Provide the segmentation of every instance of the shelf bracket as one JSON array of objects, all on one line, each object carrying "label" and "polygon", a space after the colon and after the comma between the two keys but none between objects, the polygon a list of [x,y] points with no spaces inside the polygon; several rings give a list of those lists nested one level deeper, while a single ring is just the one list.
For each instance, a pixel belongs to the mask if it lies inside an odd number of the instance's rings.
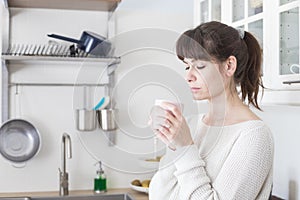
[{"label": "shelf bracket", "polygon": [[8,99],[9,101],[8,92],[8,72],[6,64],[7,63],[3,60],[1,60],[2,69],[1,70],[1,122],[8,120]]},{"label": "shelf bracket", "polygon": [[3,2],[3,6],[0,7],[1,12],[1,30],[2,38],[1,43],[2,41],[2,46],[1,53],[7,50],[7,49],[9,45],[10,39],[9,35],[10,29],[10,12],[7,6],[8,6],[7,1],[5,0]]}]

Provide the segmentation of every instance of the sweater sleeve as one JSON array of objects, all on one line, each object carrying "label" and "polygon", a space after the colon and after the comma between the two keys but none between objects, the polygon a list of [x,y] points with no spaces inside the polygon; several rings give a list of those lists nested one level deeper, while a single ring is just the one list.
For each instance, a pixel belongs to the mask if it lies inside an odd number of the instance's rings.
[{"label": "sweater sleeve", "polygon": [[182,148],[179,152],[175,152],[177,159],[174,160],[176,170],[174,174],[177,178],[180,190],[179,193],[179,199],[184,200],[226,200],[237,199],[241,200],[252,199],[256,199],[267,177],[271,170],[273,161],[273,143],[271,133],[267,127],[263,126],[251,130],[246,133],[241,134],[233,146],[219,173],[213,183],[211,181],[205,169],[205,161],[200,156],[196,145],[192,145],[188,147]]}]

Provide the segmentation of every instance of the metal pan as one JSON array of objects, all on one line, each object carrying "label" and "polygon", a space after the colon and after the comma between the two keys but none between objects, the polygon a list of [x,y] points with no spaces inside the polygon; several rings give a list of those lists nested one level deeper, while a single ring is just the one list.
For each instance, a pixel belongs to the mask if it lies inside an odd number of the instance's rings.
[{"label": "metal pan", "polygon": [[[39,151],[41,145],[41,141],[39,132],[34,126],[34,125],[27,121],[18,117],[11,119],[3,123],[0,128],[0,154],[6,159],[11,162],[14,167],[23,167],[26,165],[26,161],[28,161],[34,157]],[[19,116],[20,112],[19,95],[16,90],[15,100],[15,104],[16,108],[17,116]]]},{"label": "metal pan", "polygon": [[95,33],[88,31],[83,31],[83,32],[79,40],[63,36],[55,34],[48,34],[48,37],[50,37],[66,41],[70,42],[75,43],[77,44],[78,48],[89,54],[90,54],[98,56],[106,56],[110,53],[111,49],[111,43],[107,41],[106,42],[106,38]]},{"label": "metal pan", "polygon": [[29,122],[25,120],[21,119],[13,119],[8,121],[7,121],[1,126],[0,131],[0,151],[1,155],[9,161],[12,162],[13,166],[18,167],[23,167],[27,161],[34,157],[38,153],[41,143],[40,139],[40,135],[37,129]]}]

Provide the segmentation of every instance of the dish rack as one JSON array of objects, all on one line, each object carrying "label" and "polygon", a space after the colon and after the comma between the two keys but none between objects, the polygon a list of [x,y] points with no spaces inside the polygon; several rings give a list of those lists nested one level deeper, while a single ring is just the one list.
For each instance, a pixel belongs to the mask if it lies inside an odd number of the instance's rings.
[{"label": "dish rack", "polygon": [[49,42],[48,44],[11,44],[6,51],[2,53],[2,55],[15,56],[38,56],[69,57],[87,57],[88,55],[87,53],[78,48],[73,44],[71,45],[61,44],[53,42]]}]

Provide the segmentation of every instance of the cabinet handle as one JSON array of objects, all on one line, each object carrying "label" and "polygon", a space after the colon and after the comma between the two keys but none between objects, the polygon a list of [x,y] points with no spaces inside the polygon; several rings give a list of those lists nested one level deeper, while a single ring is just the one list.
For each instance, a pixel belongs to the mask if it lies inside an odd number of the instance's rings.
[{"label": "cabinet handle", "polygon": [[281,83],[285,84],[289,84],[289,85],[293,84],[300,83],[300,80],[296,80],[298,81],[284,81]]}]

